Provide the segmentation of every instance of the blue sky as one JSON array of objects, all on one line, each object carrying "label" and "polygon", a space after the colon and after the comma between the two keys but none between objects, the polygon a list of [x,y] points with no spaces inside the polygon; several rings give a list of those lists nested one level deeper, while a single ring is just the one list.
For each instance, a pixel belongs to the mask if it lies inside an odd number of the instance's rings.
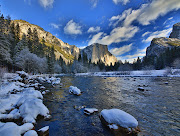
[{"label": "blue sky", "polygon": [[150,45],[152,38],[157,37],[168,37],[172,29],[173,24],[180,22],[180,0],[1,0],[0,2],[1,8],[0,6],[1,11],[5,16],[10,15],[12,19],[21,19],[25,20],[29,22],[40,26],[65,42],[78,47],[82,48],[88,45],[96,42],[107,45],[111,53],[115,55],[118,59],[125,60],[125,59],[131,62],[138,57],[144,57],[146,48]]}]

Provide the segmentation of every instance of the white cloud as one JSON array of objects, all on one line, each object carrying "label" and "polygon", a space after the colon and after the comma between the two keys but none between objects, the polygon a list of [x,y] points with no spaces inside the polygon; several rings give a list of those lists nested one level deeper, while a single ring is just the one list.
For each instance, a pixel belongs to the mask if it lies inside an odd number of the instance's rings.
[{"label": "white cloud", "polygon": [[115,28],[116,24],[117,26],[119,22],[123,20],[129,15],[130,15],[130,14],[132,10],[131,8],[127,10],[126,10],[120,15],[111,17],[109,21],[110,21],[110,25],[109,23],[110,27],[112,24]]},{"label": "white cloud", "polygon": [[94,35],[90,41],[89,41],[88,45],[90,45],[94,43],[98,42],[98,41],[102,36],[104,33],[102,32],[97,33],[99,34]]},{"label": "white cloud", "polygon": [[128,44],[130,45],[125,45],[119,48],[114,48],[109,51],[114,55],[117,56],[124,54],[128,52],[132,49],[132,44]]},{"label": "white cloud", "polygon": [[24,0],[25,3],[26,1],[28,5],[31,5],[31,0]]},{"label": "white cloud", "polygon": [[92,8],[95,8],[97,6],[98,0],[90,0],[91,4],[92,4]]},{"label": "white cloud", "polygon": [[[137,21],[141,24],[144,25],[149,25],[151,21],[152,21],[156,20],[159,16],[163,16],[169,12],[171,11],[180,9],[180,1],[178,0],[154,0],[150,3],[146,4],[142,4],[140,8],[135,10],[129,9],[124,11],[121,15],[115,16],[113,16],[110,20],[110,25],[112,25],[112,21],[117,21],[113,24],[116,25],[119,23],[119,22],[124,20],[123,24],[127,26],[132,24],[132,22],[136,20]],[[173,18],[168,18],[171,19]]]},{"label": "white cloud", "polygon": [[64,32],[67,34],[77,35],[78,34],[82,34],[82,30],[81,29],[82,27],[77,23],[72,20],[70,20],[66,25],[64,28]]},{"label": "white cloud", "polygon": [[39,0],[40,5],[45,8],[49,8],[53,7],[54,0]]},{"label": "white cloud", "polygon": [[164,25],[169,21],[173,19],[173,17],[171,17],[167,19],[163,24]]},{"label": "white cloud", "polygon": [[151,42],[153,38],[163,37],[167,37],[172,30],[172,28],[168,28],[170,29],[164,29],[166,30],[152,32],[147,39],[143,40],[143,42]]},{"label": "white cloud", "polygon": [[78,48],[83,49],[87,47],[88,46],[82,46]]},{"label": "white cloud", "polygon": [[180,7],[180,1],[178,0],[154,0],[149,4],[148,4],[146,8],[142,9],[141,14],[139,15],[137,20],[143,25],[149,25],[151,21],[156,20],[159,16],[163,16],[169,12],[174,10],[178,10]]},{"label": "white cloud", "polygon": [[117,56],[118,60],[122,60],[124,62],[126,60],[130,62],[131,63],[135,60],[133,59],[137,59],[137,57],[143,58],[146,54],[146,48],[142,49],[138,49],[134,54],[130,55],[123,56],[119,57],[118,58]]},{"label": "white cloud", "polygon": [[87,32],[89,33],[93,33],[98,32],[100,31],[100,27],[98,26],[96,27],[90,27]]},{"label": "white cloud", "polygon": [[114,0],[112,1],[116,4],[120,3],[124,3],[122,4],[125,5],[131,0]]},{"label": "white cloud", "polygon": [[113,43],[118,43],[123,41],[127,41],[134,36],[134,35],[139,29],[138,27],[134,26],[130,26],[126,27],[119,27],[115,28],[111,31],[109,35],[105,35],[105,33],[101,32],[93,36],[91,40],[88,42],[91,43],[91,44],[96,42],[97,43],[106,44],[104,45],[109,45]]},{"label": "white cloud", "polygon": [[50,24],[53,28],[58,29],[59,29],[59,27],[60,25],[53,23]]},{"label": "white cloud", "polygon": [[[102,33],[104,34],[103,32],[99,32],[102,34],[100,35],[94,35],[90,41],[90,43],[95,42],[97,42],[103,44],[109,45],[113,43],[118,43],[124,41],[126,41],[133,37],[138,31],[140,29],[136,26],[134,26],[131,24],[135,21],[136,21],[143,25],[147,25],[150,24],[151,21],[155,20],[160,16],[162,16],[173,10],[176,10],[180,8],[180,1],[178,0],[154,0],[150,3],[146,4],[142,4],[140,8],[135,10],[130,9],[126,10],[120,15],[111,17],[109,26],[110,25],[113,25],[114,27],[122,21],[121,26],[115,28],[111,31],[109,35],[103,36]],[[153,36],[166,36],[167,31],[162,31],[165,33],[163,34],[157,34]],[[147,39],[148,41],[151,39]]]},{"label": "white cloud", "polygon": [[145,36],[150,34],[151,32],[148,31],[146,32],[142,35],[142,37],[146,37]]}]

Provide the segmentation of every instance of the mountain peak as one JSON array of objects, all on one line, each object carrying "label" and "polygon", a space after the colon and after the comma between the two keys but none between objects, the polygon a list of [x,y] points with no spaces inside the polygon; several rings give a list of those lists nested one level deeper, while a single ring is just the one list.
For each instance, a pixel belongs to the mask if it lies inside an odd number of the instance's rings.
[{"label": "mountain peak", "polygon": [[109,65],[109,67],[112,63],[112,65],[116,64],[114,63],[117,62],[117,58],[111,54],[108,50],[108,49],[107,45],[105,45],[97,43],[94,43],[90,45],[83,49],[82,52],[86,54],[89,61],[90,59],[92,63],[96,63],[96,64],[100,61],[104,63],[105,65]]}]

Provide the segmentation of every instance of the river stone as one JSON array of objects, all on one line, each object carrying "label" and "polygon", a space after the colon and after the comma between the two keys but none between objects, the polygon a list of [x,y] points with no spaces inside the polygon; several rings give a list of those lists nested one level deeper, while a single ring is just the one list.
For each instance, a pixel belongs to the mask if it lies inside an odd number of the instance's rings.
[{"label": "river stone", "polygon": [[[102,124],[112,131],[113,132],[115,136],[137,136],[140,131],[140,128],[139,130],[138,126],[134,128],[129,129],[131,128],[126,128],[121,126],[117,124],[107,122],[105,118],[104,119],[103,115],[100,114],[99,118],[100,118]],[[114,114],[112,113],[111,115],[113,116]],[[124,120],[126,120],[125,118]],[[101,112],[102,114],[102,111]]]}]

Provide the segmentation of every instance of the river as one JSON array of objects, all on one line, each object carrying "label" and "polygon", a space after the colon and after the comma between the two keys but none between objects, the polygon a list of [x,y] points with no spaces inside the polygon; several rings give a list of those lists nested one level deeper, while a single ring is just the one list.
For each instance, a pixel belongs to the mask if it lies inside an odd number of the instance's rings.
[{"label": "river", "polygon": [[[54,88],[50,87],[48,88],[51,92],[44,96],[44,103],[50,111],[52,116],[52,119],[48,121],[41,120],[37,121],[36,130],[44,126],[50,126],[49,132],[50,136],[109,136],[113,135],[109,130],[102,125],[99,118],[98,113],[88,116],[84,115],[83,109],[79,110],[75,109],[74,106],[78,107],[84,105],[89,108],[97,108],[99,112],[103,109],[107,109],[116,108],[123,110],[131,114],[138,120],[141,131],[140,135],[149,135],[158,136],[163,135],[172,136],[176,136],[180,134],[180,78],[176,77],[109,77],[82,77],[65,76],[61,78],[62,86],[57,86]],[[72,85],[76,86],[83,92],[81,96],[75,96],[69,93],[67,88]],[[140,86],[144,86],[145,91],[139,91],[138,88]],[[166,81],[169,84],[165,84]]]}]

